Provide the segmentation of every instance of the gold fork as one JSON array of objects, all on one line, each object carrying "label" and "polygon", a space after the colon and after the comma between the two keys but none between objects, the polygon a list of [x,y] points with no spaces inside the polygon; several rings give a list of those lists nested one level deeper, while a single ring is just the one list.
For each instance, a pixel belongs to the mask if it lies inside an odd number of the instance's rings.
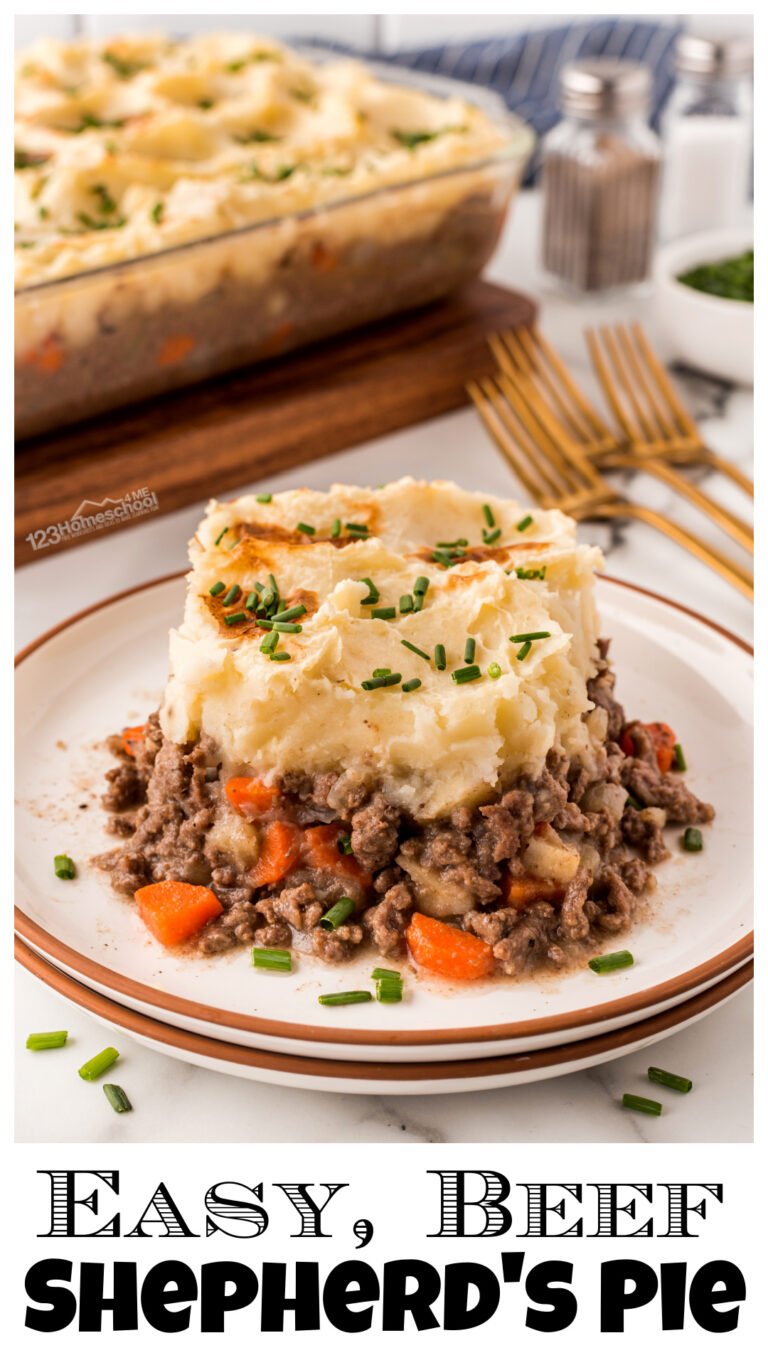
[{"label": "gold fork", "polygon": [[500,374],[498,381],[489,377],[467,385],[468,391],[490,435],[522,484],[536,503],[545,508],[558,507],[578,521],[586,520],[635,519],[650,525],[693,554],[750,599],[753,595],[753,581],[750,573],[728,556],[661,513],[624,498],[611,487],[589,459],[577,449],[567,455],[543,433],[536,440],[509,400],[505,376]]},{"label": "gold fork", "polygon": [[[707,495],[662,460],[647,441],[639,451],[628,439],[612,432],[576,383],[561,359],[535,328],[522,328],[489,338],[489,343],[505,380],[507,394],[530,429],[537,435],[542,431],[569,456],[580,454],[595,462],[602,468],[640,468],[686,498],[750,553],[754,552],[754,532],[749,524]],[[610,385],[615,400],[612,404],[615,415],[625,415],[625,408],[611,383],[611,373],[602,353],[596,351],[601,381]],[[618,356],[622,376],[626,378],[626,369],[612,339],[607,343],[611,358]],[[638,436],[638,428],[630,420],[629,427],[633,437]]]}]

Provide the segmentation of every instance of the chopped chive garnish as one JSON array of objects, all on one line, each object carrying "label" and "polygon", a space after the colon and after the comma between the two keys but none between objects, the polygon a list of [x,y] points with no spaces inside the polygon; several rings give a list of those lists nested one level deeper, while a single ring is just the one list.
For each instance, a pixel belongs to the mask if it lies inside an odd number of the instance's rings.
[{"label": "chopped chive garnish", "polygon": [[662,1069],[651,1066],[647,1070],[648,1079],[653,1082],[666,1086],[684,1093],[690,1092],[693,1087],[693,1082],[689,1079],[681,1076],[674,1073],[670,1073]]},{"label": "chopped chive garnish", "polygon": [[83,1079],[90,1081],[95,1080],[115,1063],[119,1056],[119,1052],[113,1047],[108,1047],[81,1066],[78,1073]]},{"label": "chopped chive garnish", "polygon": [[245,622],[247,619],[247,613],[240,611],[224,617],[225,624],[229,627]]},{"label": "chopped chive garnish", "polygon": [[349,522],[345,522],[345,528],[349,531],[355,533],[362,533],[367,534],[370,532],[367,524]]},{"label": "chopped chive garnish", "polygon": [[318,998],[319,1003],[326,1006],[341,1006],[372,1001],[373,997],[370,991],[364,990],[350,991],[321,995]]},{"label": "chopped chive garnish", "polygon": [[401,974],[399,970],[376,967],[371,974],[372,979],[377,980],[387,980],[402,981]]},{"label": "chopped chive garnish", "polygon": [[519,532],[523,532],[529,528],[533,523],[533,517],[529,514],[522,519],[516,526],[516,530]]},{"label": "chopped chive garnish", "polygon": [[337,843],[340,852],[346,855],[352,855],[352,845],[351,836],[347,834],[339,836]]},{"label": "chopped chive garnish", "polygon": [[370,533],[366,530],[351,530],[347,524],[348,535],[351,540],[364,540],[370,538]]},{"label": "chopped chive garnish", "polygon": [[446,653],[444,645],[440,644],[436,644],[434,652],[434,659],[436,668],[440,671],[444,671],[446,668]]},{"label": "chopped chive garnish", "polygon": [[227,533],[230,527],[225,526],[218,536],[214,542],[215,546],[218,546],[223,538]]},{"label": "chopped chive garnish", "polygon": [[223,599],[222,606],[230,606],[237,600],[240,595],[240,586],[234,583],[228,590]]},{"label": "chopped chive garnish", "polygon": [[263,493],[256,496],[256,501],[261,504],[268,504],[272,502],[273,495],[270,493]]},{"label": "chopped chive garnish", "polygon": [[660,1116],[663,1111],[662,1104],[654,1100],[626,1093],[622,1097],[622,1107],[652,1116]]},{"label": "chopped chive garnish", "polygon": [[454,682],[458,684],[468,683],[476,680],[482,676],[480,667],[474,663],[473,665],[453,671],[451,675]]},{"label": "chopped chive garnish", "polygon": [[403,984],[401,979],[383,978],[376,979],[376,998],[379,1003],[401,1003],[403,994]]},{"label": "chopped chive garnish", "polygon": [[296,528],[296,530],[302,533],[310,536],[314,536],[316,532],[315,527],[303,522],[298,522]]},{"label": "chopped chive garnish", "polygon": [[210,587],[209,594],[214,597],[220,596],[224,591],[226,586],[225,583],[219,580]]},{"label": "chopped chive garnish", "polygon": [[411,642],[401,638],[401,644],[415,654],[427,661],[431,661],[429,654]]},{"label": "chopped chive garnish", "polygon": [[267,619],[257,618],[256,623],[259,627],[270,628],[270,633],[278,632],[292,634],[302,633],[303,627],[299,624],[294,622],[281,620],[278,618]]},{"label": "chopped chive garnish", "polygon": [[483,531],[483,540],[486,545],[490,545],[496,542],[500,537],[502,533],[501,528],[497,527],[492,531]]},{"label": "chopped chive garnish", "polygon": [[61,1048],[67,1043],[68,1035],[68,1030],[53,1031],[29,1034],[26,1041],[26,1049],[36,1051]]},{"label": "chopped chive garnish", "polygon": [[412,678],[402,685],[402,691],[405,693],[409,693],[416,690],[421,687],[422,683],[419,678]]},{"label": "chopped chive garnish", "polygon": [[384,687],[394,686],[400,684],[402,677],[401,673],[388,673],[386,675],[365,680],[361,684],[363,690],[369,691],[378,689]]},{"label": "chopped chive garnish", "polygon": [[682,846],[685,851],[690,853],[701,852],[703,849],[703,837],[701,831],[698,829],[688,827],[685,831],[682,837]]},{"label": "chopped chive garnish", "polygon": [[532,647],[532,642],[529,640],[523,644],[518,652],[517,651],[516,657],[518,661],[524,661]]},{"label": "chopped chive garnish", "polygon": [[356,902],[351,897],[342,897],[319,919],[319,923],[323,928],[334,930],[345,922],[356,909]]},{"label": "chopped chive garnish", "polygon": [[465,663],[472,664],[474,661],[476,646],[476,640],[472,637],[468,637],[465,644],[464,657]]},{"label": "chopped chive garnish", "polygon": [[271,661],[276,662],[282,662],[290,660],[291,656],[289,652],[281,651],[279,652],[273,652],[270,656]]},{"label": "chopped chive garnish", "polygon": [[54,871],[56,876],[61,879],[70,880],[76,878],[76,868],[74,862],[69,855],[56,855],[54,858]]},{"label": "chopped chive garnish", "polygon": [[482,505],[482,510],[486,523],[489,528],[493,528],[495,525],[495,518],[490,505],[486,503]]},{"label": "chopped chive garnish", "polygon": [[392,672],[391,668],[387,667],[381,667],[373,670],[372,675],[373,678],[386,677]]},{"label": "chopped chive garnish", "polygon": [[589,968],[597,974],[604,974],[634,965],[634,959],[632,953],[627,950],[622,950],[593,958],[588,961]]},{"label": "chopped chive garnish", "polygon": [[292,963],[291,950],[278,948],[267,948],[253,947],[251,953],[252,965],[257,968],[273,971],[291,972]]},{"label": "chopped chive garnish", "polygon": [[267,654],[272,653],[278,644],[279,638],[277,631],[271,630],[265,637],[260,647],[261,652]]},{"label": "chopped chive garnish", "polygon": [[530,642],[551,637],[551,632],[545,631],[539,631],[535,632],[531,632],[516,634],[509,637],[510,642],[515,643]]},{"label": "chopped chive garnish", "polygon": [[[449,552],[438,549],[434,549],[432,552],[432,561],[439,564],[444,568],[448,568],[452,567],[453,562]],[[424,599],[416,599],[420,601]]]},{"label": "chopped chive garnish", "polygon": [[259,596],[258,592],[254,590],[249,593],[246,599],[245,606],[248,611],[256,611],[258,606]]},{"label": "chopped chive garnish", "polygon": [[407,614],[413,611],[414,607],[414,601],[411,594],[403,594],[399,600],[399,609],[401,614]]},{"label": "chopped chive garnish", "polygon": [[462,538],[449,542],[441,541],[437,542],[437,547],[444,549],[452,549],[462,547],[467,547],[469,542],[466,538]]},{"label": "chopped chive garnish", "polygon": [[393,606],[389,607],[376,607],[372,609],[371,616],[375,619],[387,620],[394,619],[397,614],[397,609]]},{"label": "chopped chive garnish", "polygon": [[682,747],[678,742],[674,746],[674,753],[675,755],[674,766],[677,771],[683,772],[687,771],[687,765]]},{"label": "chopped chive garnish", "polygon": [[369,592],[367,596],[361,600],[361,605],[373,606],[380,600],[380,593],[371,579],[367,577],[359,580],[368,586]]},{"label": "chopped chive garnish", "polygon": [[414,597],[424,597],[426,594],[430,584],[430,580],[424,576],[419,576],[414,584],[413,593]]},{"label": "chopped chive garnish", "polygon": [[271,589],[275,597],[278,599],[280,598],[280,591],[276,580],[273,574],[271,572],[269,575],[269,580]]},{"label": "chopped chive garnish", "polygon": [[638,801],[632,793],[628,793],[626,804],[636,810],[642,810],[643,808],[642,804]]},{"label": "chopped chive garnish", "polygon": [[495,680],[501,676],[502,670],[499,664],[493,661],[488,667],[487,671],[489,677]]},{"label": "chopped chive garnish", "polygon": [[274,623],[285,622],[290,622],[306,614],[307,610],[306,606],[301,603],[289,608],[288,608],[276,614],[272,619]]},{"label": "chopped chive garnish", "polygon": [[125,1092],[120,1086],[109,1083],[104,1083],[103,1090],[105,1095],[112,1108],[118,1113],[124,1113],[132,1110],[132,1105]]},{"label": "chopped chive garnish", "polygon": [[544,580],[546,573],[546,564],[540,568],[530,568],[516,567],[515,572],[518,579],[525,580]]}]

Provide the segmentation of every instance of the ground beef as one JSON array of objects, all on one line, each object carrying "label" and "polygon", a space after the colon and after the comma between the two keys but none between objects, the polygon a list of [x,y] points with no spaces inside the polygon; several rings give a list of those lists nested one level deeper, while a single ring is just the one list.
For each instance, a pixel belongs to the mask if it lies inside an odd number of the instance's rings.
[{"label": "ground beef", "polygon": [[589,699],[596,706],[602,707],[607,715],[607,739],[617,741],[625,725],[625,716],[623,708],[614,696],[615,676],[608,661],[610,640],[601,639],[597,641],[599,652],[596,675],[588,681],[587,689]]},{"label": "ground beef", "polygon": [[652,739],[645,727],[637,721],[628,726],[626,731],[634,750],[633,756],[625,758],[622,768],[622,780],[633,795],[646,807],[659,807],[666,811],[670,822],[691,825],[711,822],[715,814],[713,806],[700,800],[693,795],[679,776],[673,773],[662,774],[659,769],[656,752]]},{"label": "ground beef", "polygon": [[[330,962],[344,961],[366,942],[386,958],[402,958],[410,915],[433,896],[437,914],[453,903],[453,920],[491,946],[499,971],[516,976],[542,963],[560,967],[579,953],[598,951],[606,936],[625,931],[638,914],[638,899],[656,884],[651,868],[668,855],[662,832],[667,823],[699,824],[713,819],[713,808],[694,797],[677,774],[660,772],[652,738],[637,721],[625,727],[623,711],[613,699],[613,674],[607,663],[608,642],[602,641],[597,675],[590,684],[590,698],[606,711],[609,738],[586,759],[552,748],[540,773],[523,773],[510,788],[479,807],[461,806],[449,818],[418,824],[352,769],[313,776],[291,772],[282,779],[277,815],[299,826],[331,824],[348,838],[357,868],[347,860],[333,867],[297,865],[275,887],[255,888],[252,882],[253,860],[221,840],[218,818],[222,805],[232,817],[220,780],[218,755],[206,741],[179,746],[164,739],[156,716],[150,717],[143,736],[127,753],[121,736],[111,737],[109,749],[121,761],[108,772],[104,806],[110,813],[109,828],[125,842],[96,862],[109,871],[116,890],[129,894],[152,881],[175,880],[210,886],[224,908],[190,946],[209,956],[246,944],[289,945],[295,934],[309,939],[315,954]],[[522,909],[505,902],[506,879],[530,879],[524,856],[532,837],[548,831],[569,843],[584,841],[579,869],[568,885],[550,889]],[[322,915],[344,895],[354,899],[357,912],[335,930],[321,926]],[[615,740],[626,732],[633,740],[629,758]],[[642,806],[624,805],[628,790]]]}]

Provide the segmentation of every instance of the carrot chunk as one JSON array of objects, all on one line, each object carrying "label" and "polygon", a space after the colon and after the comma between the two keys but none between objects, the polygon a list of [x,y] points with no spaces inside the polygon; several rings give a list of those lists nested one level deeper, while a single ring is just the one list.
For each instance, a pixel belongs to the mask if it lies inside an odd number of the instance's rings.
[{"label": "carrot chunk", "polygon": [[[674,762],[675,754],[676,734],[667,723],[656,722],[643,724],[642,728],[647,732],[654,748],[659,769],[662,774],[669,772]],[[621,748],[628,757],[635,757],[635,744],[628,729],[622,733],[620,740]]]},{"label": "carrot chunk", "polygon": [[182,882],[168,881],[150,884],[136,891],[134,897],[140,914],[147,927],[165,947],[174,947],[187,940],[208,922],[222,913],[223,907],[212,891],[206,887]]},{"label": "carrot chunk", "polygon": [[135,745],[144,739],[146,731],[146,726],[142,724],[134,726],[125,727],[122,732],[122,740],[123,748],[129,756],[135,756]]},{"label": "carrot chunk", "polygon": [[326,870],[340,876],[350,878],[365,886],[370,885],[371,877],[361,866],[353,855],[343,853],[339,847],[339,839],[346,832],[343,826],[338,824],[309,827],[304,832],[306,862],[310,867]]},{"label": "carrot chunk", "polygon": [[273,821],[266,827],[262,841],[259,856],[250,878],[252,885],[256,888],[278,882],[294,868],[301,858],[301,832],[298,827],[287,822]]},{"label": "carrot chunk", "polygon": [[549,901],[561,899],[565,890],[565,885],[552,881],[548,881],[532,877],[513,877],[507,872],[502,880],[502,892],[506,903],[513,908],[522,910],[534,901],[539,899]]},{"label": "carrot chunk", "polygon": [[256,778],[242,777],[232,777],[225,783],[225,793],[229,802],[239,814],[250,820],[256,820],[273,810],[281,795],[279,787],[269,786]]},{"label": "carrot chunk", "polygon": [[493,969],[493,954],[490,945],[473,935],[441,921],[416,912],[413,916],[406,931],[406,937],[411,954],[418,965],[440,976],[457,980],[474,980],[488,975]]}]

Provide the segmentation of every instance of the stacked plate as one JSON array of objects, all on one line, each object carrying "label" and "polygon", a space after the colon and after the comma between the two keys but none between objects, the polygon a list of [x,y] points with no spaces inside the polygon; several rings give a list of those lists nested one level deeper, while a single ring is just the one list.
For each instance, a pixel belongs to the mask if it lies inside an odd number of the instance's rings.
[{"label": "stacked plate", "polygon": [[[605,634],[612,636],[621,698],[630,714],[670,723],[682,739],[695,791],[718,808],[701,854],[685,854],[673,842],[671,859],[661,865],[652,914],[615,947],[631,947],[635,966],[603,977],[586,970],[516,982],[506,979],[460,988],[405,970],[406,991],[399,1006],[370,1003],[330,1010],[317,1003],[320,993],[369,987],[374,957],[338,967],[301,955],[291,975],[254,972],[247,951],[208,961],[165,953],[148,936],[129,905],[113,894],[88,860],[108,845],[97,795],[102,782],[104,735],[143,717],[156,704],[165,682],[167,629],[181,616],[184,582],[178,576],[133,591],[74,618],[31,645],[17,661],[18,873],[17,954],[21,964],[61,996],[148,1046],[201,1065],[274,1083],[333,1091],[420,1094],[498,1087],[560,1075],[621,1056],[688,1025],[743,988],[751,976],[751,842],[752,808],[751,657],[747,645],[700,617],[641,590],[605,578],[600,585],[600,606]],[[76,880],[58,882],[51,874],[53,857],[66,850],[80,871]]]}]

